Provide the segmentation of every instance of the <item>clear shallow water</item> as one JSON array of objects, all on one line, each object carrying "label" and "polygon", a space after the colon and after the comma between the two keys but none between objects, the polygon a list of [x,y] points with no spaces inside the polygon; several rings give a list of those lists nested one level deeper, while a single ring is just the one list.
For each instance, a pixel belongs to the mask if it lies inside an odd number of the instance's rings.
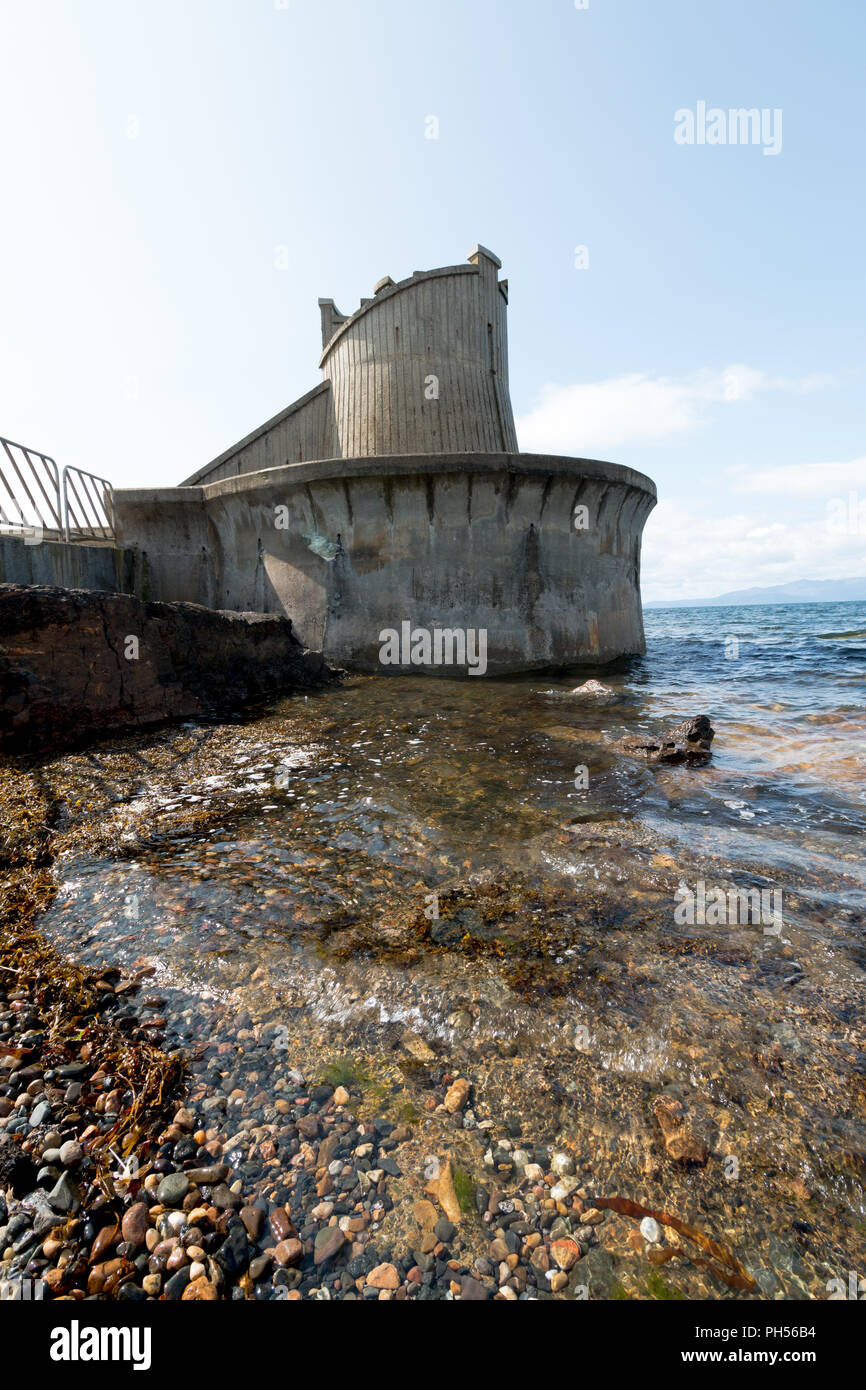
[{"label": "clear shallow water", "polygon": [[[829,1276],[863,1266],[866,1091],[861,1014],[866,913],[866,604],[648,611],[646,659],[600,675],[611,693],[598,698],[573,693],[587,675],[506,680],[353,679],[341,691],[293,700],[246,724],[169,731],[60,759],[45,773],[61,801],[65,840],[61,891],[45,925],[78,959],[155,965],[171,1043],[193,1047],[203,1036],[232,1038],[239,1016],[285,1024],[296,1060],[309,1068],[348,1055],[422,1112],[427,1078],[413,1039],[471,1078],[491,1116],[516,1115],[525,1141],[570,1146],[591,1189],[656,1203],[725,1233],[770,1297],[820,1297]],[[676,889],[700,883],[780,892],[784,924],[778,936],[751,922],[681,924],[675,919]],[[712,763],[702,767],[649,767],[616,749],[622,734],[657,730],[695,713],[708,713],[716,730]],[[661,1090],[682,1100],[711,1157],[705,1168],[681,1168],[665,1155],[650,1105]],[[693,1297],[723,1293],[686,1269],[681,1284]],[[584,767],[589,786],[577,790],[574,770]]]}]

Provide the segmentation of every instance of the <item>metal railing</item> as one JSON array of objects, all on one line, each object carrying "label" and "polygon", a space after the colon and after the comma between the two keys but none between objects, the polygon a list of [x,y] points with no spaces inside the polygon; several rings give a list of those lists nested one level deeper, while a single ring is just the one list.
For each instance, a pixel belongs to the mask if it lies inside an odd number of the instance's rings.
[{"label": "metal railing", "polygon": [[55,461],[42,453],[0,437],[0,527],[2,531],[28,535],[35,532],[46,534],[62,535],[63,527],[59,470]]},{"label": "metal railing", "polygon": [[65,539],[69,540],[84,539],[96,539],[111,540],[115,535],[115,519],[112,487],[108,481],[79,468],[66,465],[62,474],[62,496]]},{"label": "metal railing", "polygon": [[61,471],[54,459],[37,450],[0,437],[0,534],[21,535],[31,544],[42,539],[91,540],[109,541],[115,539],[115,516],[112,486],[108,481],[77,467],[65,466]]}]

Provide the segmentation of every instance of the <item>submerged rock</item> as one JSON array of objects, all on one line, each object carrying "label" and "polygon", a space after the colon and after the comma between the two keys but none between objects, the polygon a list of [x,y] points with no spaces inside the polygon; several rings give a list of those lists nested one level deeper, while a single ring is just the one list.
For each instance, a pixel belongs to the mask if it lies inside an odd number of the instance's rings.
[{"label": "submerged rock", "polygon": [[614,696],[616,692],[598,680],[590,679],[580,686],[573,689],[569,694],[577,696]]},{"label": "submerged rock", "polygon": [[643,736],[627,735],[618,741],[617,748],[634,756],[644,757],[648,762],[687,763],[707,762],[711,755],[711,744],[715,733],[707,716],[699,715],[685,720],[675,727],[657,736]]}]

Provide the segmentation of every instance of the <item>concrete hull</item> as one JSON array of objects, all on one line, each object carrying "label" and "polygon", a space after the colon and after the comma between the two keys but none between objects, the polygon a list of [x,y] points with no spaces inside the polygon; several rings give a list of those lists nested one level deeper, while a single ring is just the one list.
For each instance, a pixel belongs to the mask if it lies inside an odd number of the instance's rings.
[{"label": "concrete hull", "polygon": [[608,463],[542,455],[470,453],[393,458],[371,457],[289,465],[197,487],[116,493],[121,543],[140,550],[147,598],[170,600],[187,599],[218,608],[288,614],[304,644],[322,650],[329,661],[366,671],[454,676],[467,673],[456,665],[381,664],[382,632],[410,627],[487,631],[487,674],[605,662],[644,650],[639,578],[642,527],[656,500],[654,484],[643,475]]}]

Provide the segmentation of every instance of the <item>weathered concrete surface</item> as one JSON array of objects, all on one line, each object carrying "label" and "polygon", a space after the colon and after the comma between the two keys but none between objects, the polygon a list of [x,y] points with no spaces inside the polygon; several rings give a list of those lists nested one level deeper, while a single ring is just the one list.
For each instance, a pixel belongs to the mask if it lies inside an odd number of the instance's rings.
[{"label": "weathered concrete surface", "polygon": [[140,562],[138,552],[111,545],[91,545],[45,539],[38,544],[27,544],[21,536],[1,535],[0,540],[0,583],[36,584],[132,593],[137,591]]},{"label": "weathered concrete surface", "polygon": [[[230,609],[291,613],[303,641],[343,665],[392,673],[408,668],[380,666],[380,632],[409,621],[416,626],[487,630],[489,673],[597,663],[645,650],[639,587],[640,542],[644,523],[656,500],[654,484],[642,474],[605,462],[536,455],[469,453],[333,460],[266,470],[195,488],[123,491],[114,494],[121,541],[145,547],[151,595],[172,598],[182,582],[184,596]],[[586,529],[575,529],[575,507],[586,507]],[[425,674],[457,674],[452,668],[434,668]]]},{"label": "weathered concrete surface", "polygon": [[320,686],[337,677],[319,654],[303,650],[286,617],[219,612],[184,603],[143,603],[130,596],[43,586],[0,585],[0,749],[38,752],[76,745],[114,730],[152,725],[169,720],[219,715],[295,689]]}]

